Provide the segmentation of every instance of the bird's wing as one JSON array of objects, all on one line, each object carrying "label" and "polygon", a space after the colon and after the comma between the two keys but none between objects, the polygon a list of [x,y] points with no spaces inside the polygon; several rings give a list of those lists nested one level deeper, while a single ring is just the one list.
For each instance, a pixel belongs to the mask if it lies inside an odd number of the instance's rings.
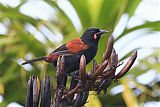
[{"label": "bird's wing", "polygon": [[69,42],[68,43],[61,46],[51,53],[49,55],[46,60],[46,61],[51,62],[55,61],[56,60],[57,60],[60,55],[69,56],[70,55],[79,54],[86,50],[87,48],[88,50],[88,45],[84,44],[81,40],[82,39],[79,38],[75,39]]},{"label": "bird's wing", "polygon": [[84,42],[79,38],[73,40],[72,41],[67,43],[66,46],[66,47],[70,52],[71,53],[79,53],[84,51],[90,47],[86,44],[84,44]]}]

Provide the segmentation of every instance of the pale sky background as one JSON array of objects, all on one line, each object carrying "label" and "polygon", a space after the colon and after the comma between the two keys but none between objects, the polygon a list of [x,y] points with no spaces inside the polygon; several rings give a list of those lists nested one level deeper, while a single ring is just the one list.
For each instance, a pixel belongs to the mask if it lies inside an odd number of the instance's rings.
[{"label": "pale sky background", "polygon": [[[151,48],[155,47],[159,47],[160,49],[160,32],[157,32],[149,34],[144,34],[145,30],[140,30],[129,34],[125,37],[116,42],[114,46],[119,54],[120,58],[124,55],[129,51],[135,48],[141,47],[144,49],[139,50],[138,53],[138,59],[140,59],[152,53],[152,49]],[[142,0],[136,11],[134,16],[132,18],[127,25],[128,28],[143,24],[145,20],[152,21],[160,21],[160,0]],[[21,5],[20,11],[24,14],[31,16],[35,18],[39,18],[45,20],[55,19],[56,21],[56,16],[55,18],[53,17],[56,12],[56,11],[44,2],[40,0],[28,0],[29,2],[22,6]],[[74,25],[77,31],[77,32],[81,32],[82,26],[76,13],[70,3],[65,0],[59,0],[58,3],[59,7],[63,9],[65,12],[70,18]],[[55,30],[55,34],[54,34],[42,26],[41,30],[48,35],[47,38],[53,42],[61,42],[63,38],[62,34],[56,31]],[[124,27],[128,18],[128,14],[124,14],[114,32],[113,33],[114,37],[116,37],[121,34],[122,30]],[[143,79],[141,78],[142,76],[140,76],[136,79],[138,80],[145,84],[150,81],[154,78],[156,77],[156,73],[154,71],[150,71],[143,75]],[[45,43],[45,39],[43,35],[37,31],[30,24],[26,25],[26,29],[31,33],[35,35],[36,36],[34,37],[43,43]],[[0,0],[0,2],[4,4],[4,5],[8,5],[13,7],[17,6],[20,2],[20,0]],[[143,107],[160,107],[160,102],[146,102]],[[116,86],[115,88],[110,91],[113,95],[122,91],[123,91],[123,87],[121,86]],[[2,23],[0,23],[0,34],[5,34],[7,31],[5,27],[4,27]],[[12,102],[14,103],[9,104],[7,107],[22,107],[16,103]],[[0,96],[0,103],[3,99],[2,95]],[[152,74],[153,77],[148,76]],[[119,89],[119,92],[115,91]]]}]

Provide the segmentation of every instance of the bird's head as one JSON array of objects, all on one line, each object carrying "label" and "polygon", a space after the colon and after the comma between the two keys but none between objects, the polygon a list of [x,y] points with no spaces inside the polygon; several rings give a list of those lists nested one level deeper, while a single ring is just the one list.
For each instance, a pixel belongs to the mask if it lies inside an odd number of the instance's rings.
[{"label": "bird's head", "polygon": [[109,31],[98,29],[100,28],[88,28],[84,33],[81,38],[84,43],[89,44],[87,43],[94,44],[98,44],[98,43],[100,39],[102,34],[106,33]]}]

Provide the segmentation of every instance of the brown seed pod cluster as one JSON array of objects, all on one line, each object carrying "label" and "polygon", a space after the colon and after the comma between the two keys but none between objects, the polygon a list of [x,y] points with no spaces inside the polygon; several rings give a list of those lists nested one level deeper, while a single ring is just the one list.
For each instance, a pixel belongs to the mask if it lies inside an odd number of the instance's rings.
[{"label": "brown seed pod cluster", "polygon": [[[119,65],[118,64],[118,55],[116,52],[116,51],[113,46],[114,42],[114,39],[112,35],[109,36],[107,47],[102,60],[102,63],[98,64],[97,63],[94,59],[93,64],[93,69],[89,72],[87,74],[86,69],[86,60],[84,55],[81,56],[80,63],[80,67],[79,72],[73,74],[72,77],[75,79],[73,80],[72,80],[71,84],[70,84],[72,88],[64,92],[62,92],[63,94],[61,98],[62,102],[60,102],[58,103],[63,103],[63,101],[67,100],[71,105],[81,105],[81,106],[85,104],[88,96],[89,91],[97,91],[97,93],[99,93],[103,90],[106,94],[107,89],[111,84],[113,80],[115,80],[119,79],[125,75],[129,70],[135,61],[137,56],[137,51],[133,53],[133,54],[131,57],[122,69],[117,75],[115,75],[116,69]],[[61,68],[61,66],[58,67]],[[71,103],[75,102],[74,103],[74,104]],[[78,104],[75,103],[79,102],[78,103]],[[60,86],[63,87],[65,86]],[[70,97],[71,96],[73,97]],[[86,99],[83,99],[84,98]],[[81,101],[82,100],[84,101]]]},{"label": "brown seed pod cluster", "polygon": [[[114,44],[114,39],[112,35],[109,36],[107,47],[102,59],[102,61],[99,65],[94,59],[93,62],[93,67],[91,71],[90,72],[86,72],[86,59],[84,55],[81,56],[80,60],[79,71],[74,72],[70,75],[72,79],[71,79],[69,88],[66,88],[67,79],[69,75],[67,75],[64,71],[64,60],[65,62],[64,56],[60,56],[58,59],[57,64],[57,69],[56,73],[57,79],[57,85],[56,90],[55,97],[56,98],[51,101],[51,97],[50,82],[49,78],[45,78],[45,79],[41,81],[41,101],[40,106],[43,107],[69,107],[67,106],[79,107],[83,106],[86,102],[89,94],[89,91],[96,91],[98,95],[101,91],[107,92],[107,88],[111,85],[112,81],[122,78],[129,70],[131,68],[137,57],[137,51],[133,52],[133,54],[124,66],[117,75],[115,75],[116,69],[120,64],[119,65],[118,55],[115,50],[113,46]],[[31,77],[28,83],[28,95],[27,93],[26,107],[31,107],[27,105],[35,105],[32,107],[38,107],[37,105],[39,100],[40,92],[40,83],[39,85],[35,76]],[[33,104],[28,103],[33,101]]]},{"label": "brown seed pod cluster", "polygon": [[33,76],[31,76],[28,82],[27,90],[27,94],[26,99],[25,107],[39,107],[39,104],[42,107],[49,107],[51,104],[51,92],[50,83],[50,79],[51,78],[47,77],[40,81],[37,77]]}]

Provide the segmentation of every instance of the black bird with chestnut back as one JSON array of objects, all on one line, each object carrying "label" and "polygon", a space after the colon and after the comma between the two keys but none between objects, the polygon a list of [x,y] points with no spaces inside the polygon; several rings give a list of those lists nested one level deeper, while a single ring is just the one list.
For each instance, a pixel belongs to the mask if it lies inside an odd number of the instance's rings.
[{"label": "black bird with chestnut back", "polygon": [[108,32],[104,30],[100,30],[99,28],[88,28],[81,37],[73,40],[61,46],[52,52],[47,56],[45,56],[31,60],[27,60],[26,62],[22,63],[22,65],[29,64],[27,63],[32,63],[38,61],[43,60],[50,63],[54,63],[53,64],[56,68],[57,62],[57,60],[59,56],[64,55],[65,61],[64,66],[64,70],[66,73],[70,73],[75,71],[79,69],[80,57],[84,54],[86,58],[86,64],[88,64],[95,56],[97,52],[98,48],[98,43],[100,39],[102,34],[106,33]]}]

